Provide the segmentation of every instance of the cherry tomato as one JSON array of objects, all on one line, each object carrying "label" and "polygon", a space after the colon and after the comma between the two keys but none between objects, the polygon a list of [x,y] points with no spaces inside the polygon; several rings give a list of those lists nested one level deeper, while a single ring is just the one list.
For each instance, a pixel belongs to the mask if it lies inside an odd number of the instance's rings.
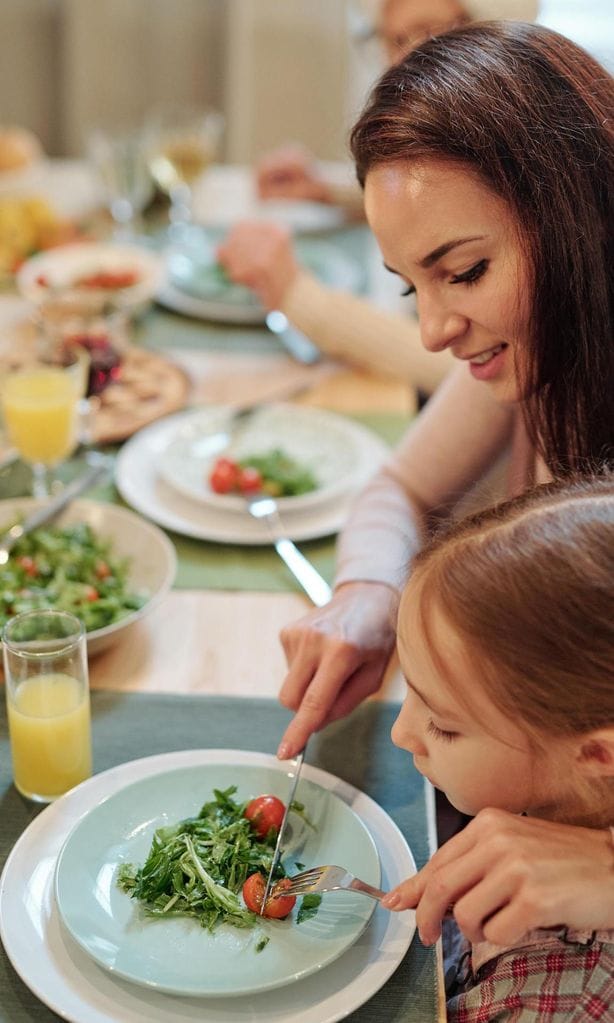
[{"label": "cherry tomato", "polygon": [[209,477],[209,482],[213,491],[220,494],[225,494],[233,490],[237,485],[239,470],[237,463],[230,459],[222,457],[216,460]]},{"label": "cherry tomato", "polygon": [[[263,916],[268,918],[281,919],[286,917],[292,910],[296,902],[296,896],[283,896],[283,890],[291,884],[290,878],[284,878],[276,882],[266,903]],[[247,878],[242,889],[243,898],[247,908],[256,913],[260,912],[266,886],[266,878],[260,873],[255,873]]]},{"label": "cherry tomato", "polygon": [[245,494],[250,494],[259,492],[262,488],[263,482],[263,478],[261,472],[253,466],[246,466],[239,469],[238,486],[241,492]]},{"label": "cherry tomato", "polygon": [[111,574],[111,570],[109,566],[106,561],[101,560],[96,563],[95,574],[97,578],[102,580],[108,578]]},{"label": "cherry tomato", "polygon": [[282,801],[273,795],[262,795],[250,801],[245,808],[244,815],[251,823],[252,828],[259,838],[264,838],[272,830],[277,832],[281,825],[285,811],[285,807]]},{"label": "cherry tomato", "polygon": [[94,587],[89,584],[86,588],[84,596],[86,601],[93,603],[99,599],[99,591]]},{"label": "cherry tomato", "polygon": [[16,558],[17,562],[28,577],[34,577],[38,575],[38,571],[34,561],[29,555],[23,555]]}]

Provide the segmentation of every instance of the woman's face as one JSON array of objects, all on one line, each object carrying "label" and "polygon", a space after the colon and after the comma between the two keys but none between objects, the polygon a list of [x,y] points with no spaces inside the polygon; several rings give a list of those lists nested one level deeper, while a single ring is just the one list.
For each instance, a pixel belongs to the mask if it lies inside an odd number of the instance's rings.
[{"label": "woman's face", "polygon": [[423,345],[433,353],[449,347],[455,357],[467,364],[468,372],[489,386],[497,399],[505,402],[516,401],[522,396],[515,375],[528,355],[530,334],[529,274],[509,207],[466,168],[441,160],[379,164],[368,172],[365,188],[365,204],[368,221],[377,239],[387,268],[399,276],[416,296]]}]

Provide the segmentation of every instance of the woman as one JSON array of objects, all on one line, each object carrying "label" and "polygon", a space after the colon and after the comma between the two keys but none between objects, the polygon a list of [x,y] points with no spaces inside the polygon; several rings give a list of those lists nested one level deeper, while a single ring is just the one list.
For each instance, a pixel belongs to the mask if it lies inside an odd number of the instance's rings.
[{"label": "woman", "polygon": [[609,462],[614,458],[613,238],[614,143],[611,116],[614,102],[612,78],[576,44],[544,28],[509,22],[462,28],[428,41],[383,76],[353,132],[352,146],[365,196],[367,215],[388,267],[416,294],[423,345],[431,351],[449,351],[460,362],[405,437],[395,454],[362,495],[340,540],[334,600],[281,633],[290,669],[281,692],[282,702],[298,712],[282,740],[280,756],[292,755],[318,727],[348,712],[379,685],[393,646],[395,613],[411,560],[433,520],[450,513],[458,500],[508,448],[512,448],[509,494],[555,476]]},{"label": "woman", "polygon": [[[289,231],[276,223],[248,222],[237,225],[219,249],[219,259],[233,280],[253,288],[267,309],[281,309],[290,321],[313,340],[324,353],[389,377],[402,379],[421,392],[431,395],[451,367],[452,359],[448,352],[435,357],[421,346],[415,317],[386,310],[354,295],[325,287],[297,261]],[[373,32],[381,44],[387,65],[397,62],[422,39],[472,19],[491,18],[533,18],[537,10],[534,0],[384,0],[378,2]],[[315,200],[344,206],[352,217],[364,216],[362,194],[355,182],[340,184],[328,175],[307,151],[295,145],[285,147],[264,158],[257,167],[257,189],[263,198],[289,198]]]}]

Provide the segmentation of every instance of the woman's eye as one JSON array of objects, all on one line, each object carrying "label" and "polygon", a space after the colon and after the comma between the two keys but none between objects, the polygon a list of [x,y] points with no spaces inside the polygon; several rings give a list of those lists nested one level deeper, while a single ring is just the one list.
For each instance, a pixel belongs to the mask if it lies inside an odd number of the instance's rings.
[{"label": "woman's eye", "polygon": [[460,284],[458,283],[472,284],[478,281],[484,274],[489,264],[488,259],[483,259],[470,268],[466,271],[460,274],[452,276],[451,281],[452,284]]},{"label": "woman's eye", "polygon": [[427,724],[427,731],[436,738],[449,742],[453,741],[458,735],[458,733],[441,729],[430,719]]},{"label": "woman's eye", "polygon": [[408,285],[401,293],[401,297],[406,297],[412,295],[416,293],[416,288],[412,285]]}]

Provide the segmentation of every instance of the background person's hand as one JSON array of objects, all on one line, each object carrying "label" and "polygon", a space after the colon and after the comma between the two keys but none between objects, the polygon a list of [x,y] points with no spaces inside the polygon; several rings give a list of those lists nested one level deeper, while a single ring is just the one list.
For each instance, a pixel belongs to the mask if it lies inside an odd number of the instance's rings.
[{"label": "background person's hand", "polygon": [[288,664],[288,672],[279,695],[283,705],[297,712],[285,732],[279,747],[278,756],[283,759],[293,756],[304,747],[311,734],[327,724],[346,715],[364,699],[378,690],[395,645],[395,631],[399,594],[389,586],[378,583],[347,583],[339,588],[328,605],[314,610],[281,631],[281,640]]},{"label": "background person's hand", "polygon": [[288,145],[274,151],[261,159],[256,166],[256,186],[259,197],[263,199],[284,198],[315,201],[330,203],[332,199],[329,188],[319,175],[312,155],[303,147],[296,145]]},{"label": "background person's hand", "polygon": [[289,231],[285,227],[275,224],[249,221],[237,224],[218,247],[217,258],[229,277],[236,283],[242,284],[252,289],[267,310],[278,308],[286,291],[300,270],[295,256]]},{"label": "background person's hand", "polygon": [[515,815],[499,809],[481,810],[465,829],[442,846],[419,873],[390,892],[382,902],[385,908],[397,910],[416,908],[416,920],[421,939],[426,945],[436,941],[441,931],[441,921],[450,905],[461,931],[472,942],[487,940],[500,945],[512,945],[530,930],[561,925],[588,931],[614,927],[614,851],[608,831],[578,827]]}]

